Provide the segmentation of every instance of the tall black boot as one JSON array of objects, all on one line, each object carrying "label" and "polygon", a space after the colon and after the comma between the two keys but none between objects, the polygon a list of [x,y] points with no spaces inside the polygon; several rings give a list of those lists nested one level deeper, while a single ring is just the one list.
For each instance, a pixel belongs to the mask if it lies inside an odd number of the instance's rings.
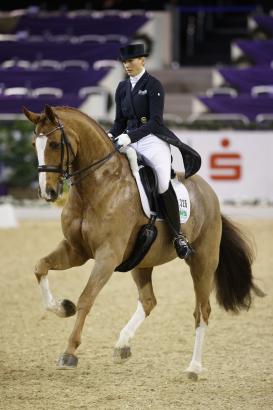
[{"label": "tall black boot", "polygon": [[193,250],[187,240],[181,232],[179,210],[176,195],[171,184],[170,183],[168,190],[163,193],[159,195],[161,202],[161,206],[165,219],[168,224],[172,234],[173,238],[173,242],[178,256],[182,259],[186,258],[192,254]]}]

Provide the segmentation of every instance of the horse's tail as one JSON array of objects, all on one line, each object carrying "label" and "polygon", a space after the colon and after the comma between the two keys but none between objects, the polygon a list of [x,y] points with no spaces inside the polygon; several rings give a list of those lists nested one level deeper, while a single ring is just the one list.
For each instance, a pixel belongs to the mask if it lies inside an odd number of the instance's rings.
[{"label": "horse's tail", "polygon": [[216,296],[218,303],[227,311],[239,312],[242,308],[248,310],[252,301],[252,291],[258,296],[266,296],[253,282],[252,265],[254,258],[253,248],[244,236],[242,232],[236,227],[226,218],[222,215],[222,236],[220,246],[219,263],[215,274]]}]

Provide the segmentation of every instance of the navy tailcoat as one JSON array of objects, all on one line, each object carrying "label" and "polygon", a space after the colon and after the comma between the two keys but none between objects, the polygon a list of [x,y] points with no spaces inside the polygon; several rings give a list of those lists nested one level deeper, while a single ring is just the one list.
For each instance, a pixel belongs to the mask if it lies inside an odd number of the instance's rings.
[{"label": "navy tailcoat", "polygon": [[163,121],[164,99],[164,90],[160,81],[153,77],[149,73],[145,72],[131,91],[131,83],[129,78],[120,82],[117,88],[115,96],[116,108],[116,117],[113,126],[109,131],[115,138],[123,133],[127,133],[133,143],[148,135],[152,134],[172,145],[176,146],[180,151],[183,158],[186,178],[194,174],[200,169],[201,163],[201,157],[194,149],[183,143],[179,139],[172,131],[165,126]]}]

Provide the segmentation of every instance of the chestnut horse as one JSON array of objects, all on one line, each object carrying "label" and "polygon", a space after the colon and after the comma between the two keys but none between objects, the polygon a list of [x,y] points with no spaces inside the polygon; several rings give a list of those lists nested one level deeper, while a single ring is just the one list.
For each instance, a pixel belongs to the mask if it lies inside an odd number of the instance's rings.
[{"label": "chestnut horse", "polygon": [[[41,287],[45,308],[62,317],[77,314],[73,330],[69,338],[67,348],[58,363],[59,368],[75,368],[78,360],[75,353],[81,342],[81,336],[85,320],[98,294],[120,263],[128,258],[134,245],[138,231],[143,224],[147,223],[147,219],[142,210],[139,193],[126,156],[116,151],[104,130],[91,118],[74,108],[45,106],[44,112],[36,114],[23,108],[25,115],[35,126],[33,140],[39,163],[39,195],[47,201],[54,201],[61,195],[63,178],[70,178],[72,182],[68,198],[62,213],[62,227],[64,238],[53,252],[39,260],[35,268],[35,274]],[[191,214],[187,223],[183,225],[183,230],[196,252],[185,261],[189,265],[194,287],[196,302],[194,313],[195,321],[195,342],[191,361],[186,371],[189,377],[196,379],[202,370],[202,346],[211,309],[209,299],[212,288],[216,288],[217,301],[225,310],[236,312],[243,308],[248,309],[251,303],[252,291],[262,297],[262,293],[254,283],[251,268],[253,257],[251,248],[241,234],[230,221],[221,215],[218,199],[211,187],[197,174],[185,180],[183,173],[179,173],[178,178],[187,188],[191,203]],[[152,272],[154,267],[168,262],[177,257],[167,225],[163,222],[157,222],[158,235],[153,245],[146,256],[132,272],[139,294],[137,308],[131,319],[121,331],[113,353],[115,361],[124,361],[131,355],[130,342],[139,326],[155,307],[156,301],[152,285]],[[95,260],[91,274],[76,306],[68,300],[57,301],[50,291],[47,275],[49,270],[63,270],[83,264],[91,258]]]}]

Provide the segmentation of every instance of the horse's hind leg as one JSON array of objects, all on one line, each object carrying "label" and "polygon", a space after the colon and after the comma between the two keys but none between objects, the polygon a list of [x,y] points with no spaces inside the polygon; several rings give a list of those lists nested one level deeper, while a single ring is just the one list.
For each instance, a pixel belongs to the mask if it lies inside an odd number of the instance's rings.
[{"label": "horse's hind leg", "polygon": [[85,263],[88,258],[81,252],[77,252],[66,240],[62,240],[55,250],[45,257],[39,260],[35,267],[35,273],[42,292],[43,301],[46,309],[53,312],[60,317],[68,317],[75,314],[76,310],[74,303],[66,299],[60,300],[55,299],[50,290],[49,284],[47,276],[49,270],[64,270],[75,266],[79,266]]},{"label": "horse's hind leg", "polygon": [[139,294],[139,298],[136,311],[131,318],[124,328],[120,332],[119,338],[115,346],[114,353],[114,362],[118,363],[122,363],[131,356],[130,341],[134,336],[135,332],[149,314],[156,304],[156,300],[153,291],[152,282],[151,277],[153,268],[137,268],[132,271],[132,275],[135,282],[137,286]]},{"label": "horse's hind leg", "polygon": [[213,287],[214,274],[218,264],[219,250],[219,243],[217,246],[217,239],[214,243],[210,240],[210,250],[206,245],[204,250],[201,246],[189,264],[193,281],[196,300],[196,304],[194,312],[196,333],[195,334],[195,341],[192,359],[186,371],[189,378],[196,380],[203,369],[202,364],[202,348],[206,330],[211,310],[209,299],[209,297]]}]

